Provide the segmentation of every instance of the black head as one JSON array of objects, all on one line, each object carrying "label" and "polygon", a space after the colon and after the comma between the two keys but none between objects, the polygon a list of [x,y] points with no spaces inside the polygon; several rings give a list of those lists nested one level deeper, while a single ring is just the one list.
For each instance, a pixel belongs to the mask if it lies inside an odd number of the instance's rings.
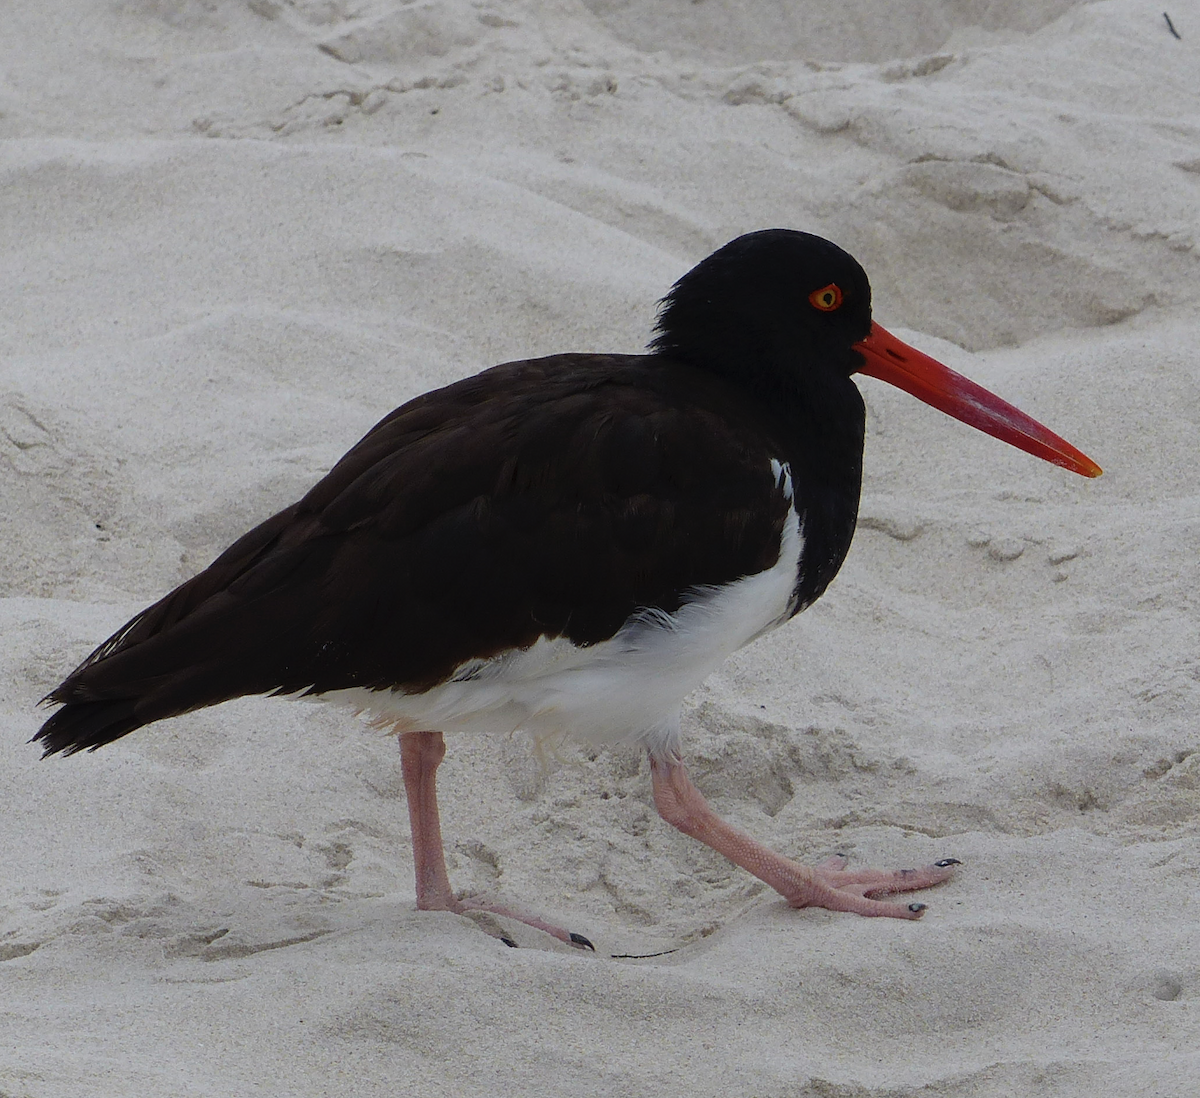
[{"label": "black head", "polygon": [[812,234],[773,228],[741,236],[709,256],[680,279],[664,299],[651,349],[748,382],[769,381],[773,386],[793,380],[802,385],[806,373],[832,371],[846,378],[864,362],[852,345],[868,336],[871,325],[870,281],[856,259],[831,242]]}]

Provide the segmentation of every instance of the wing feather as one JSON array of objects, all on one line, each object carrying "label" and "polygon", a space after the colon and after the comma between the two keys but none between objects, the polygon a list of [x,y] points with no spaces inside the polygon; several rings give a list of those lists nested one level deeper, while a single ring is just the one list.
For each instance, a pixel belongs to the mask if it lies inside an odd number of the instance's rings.
[{"label": "wing feather", "polygon": [[199,574],[132,619],[92,653],[46,700],[66,704],[38,733],[49,751],[96,746],[147,722],[248,693],[321,692],[353,686],[421,690],[443,680],[465,661],[531,645],[542,635],[589,645],[612,636],[635,611],[673,612],[695,587],[723,584],[775,564],[789,504],[770,467],[781,448],[762,430],[764,412],[717,379],[650,356],[558,356],[501,366],[403,405],[376,425],[304,498],[247,533]]}]

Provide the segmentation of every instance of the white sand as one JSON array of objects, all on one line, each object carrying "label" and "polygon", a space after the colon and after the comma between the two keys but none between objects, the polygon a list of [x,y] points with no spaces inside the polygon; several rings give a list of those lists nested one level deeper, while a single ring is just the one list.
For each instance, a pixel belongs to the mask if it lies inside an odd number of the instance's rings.
[{"label": "white sand", "polygon": [[[0,647],[0,1093],[6,1097],[411,1095],[1188,1096],[1200,1093],[1200,549],[1197,205],[1200,187],[1200,2],[1169,0],[1178,42],[1153,3],[580,0],[41,0],[0,10],[1,137]],[[564,350],[638,350],[670,281],[734,234],[776,224],[825,233],[856,254],[873,277],[879,319],[1061,431],[1108,470],[1094,483],[1039,463],[871,381],[862,528],[840,579],[804,617],[741,654],[690,701],[685,722],[693,772],[718,809],[787,853],[894,866],[954,855],[966,864],[917,924],[787,909],[768,889],[656,820],[644,762],[574,749],[544,776],[521,743],[453,740],[443,774],[444,820],[456,885],[495,888],[594,938],[600,954],[583,956],[519,926],[513,951],[463,917],[416,914],[397,748],[330,707],[252,698],[146,729],[94,755],[43,763],[26,741],[44,717],[33,704],[110,631],[311,483],[383,413],[418,392],[506,358]],[[609,958],[671,949],[652,961]]]}]

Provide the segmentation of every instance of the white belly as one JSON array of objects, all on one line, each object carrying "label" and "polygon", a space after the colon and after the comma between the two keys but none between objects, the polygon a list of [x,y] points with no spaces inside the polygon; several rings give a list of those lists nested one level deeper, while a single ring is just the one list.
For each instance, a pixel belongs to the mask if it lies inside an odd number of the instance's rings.
[{"label": "white belly", "polygon": [[[785,523],[778,560],[770,569],[717,588],[697,588],[674,615],[655,610],[638,611],[611,640],[582,648],[564,639],[540,639],[528,649],[516,650],[488,659],[467,661],[445,682],[422,693],[356,688],[326,693],[322,699],[351,705],[379,726],[394,727],[398,732],[424,730],[510,733],[522,729],[542,741],[569,736],[598,744],[633,742],[662,757],[678,750],[680,702],[735,651],[787,619],[791,610],[803,540],[796,512],[791,510]],[[790,489],[790,478],[783,466],[784,485]]]}]

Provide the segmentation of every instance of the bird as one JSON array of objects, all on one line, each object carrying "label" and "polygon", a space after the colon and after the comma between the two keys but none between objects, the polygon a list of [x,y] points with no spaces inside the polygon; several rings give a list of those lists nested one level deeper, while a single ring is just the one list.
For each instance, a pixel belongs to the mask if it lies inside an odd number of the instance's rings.
[{"label": "bird", "polygon": [[200,572],[122,625],[42,700],[59,706],[33,737],[47,756],[97,749],[143,726],[245,695],[301,695],[341,704],[397,736],[411,828],[418,910],[507,914],[574,946],[593,948],[588,938],[490,897],[455,893],[445,863],[435,782],[448,734],[526,732],[542,741],[570,735],[592,745],[633,744],[648,753],[653,800],[662,819],[772,886],[791,906],[909,919],[921,918],[927,905],[879,898],[934,886],[952,876],[957,858],[905,870],[850,869],[841,854],[809,867],[776,852],[718,816],[686,773],[680,723],[682,701],[733,652],[787,622],[822,596],[847,556],[856,524],[862,477],[866,409],[854,375],[879,377],[986,433],[1085,477],[1101,475],[1097,463],[1029,416],[896,337],[873,320],[869,278],[854,257],[824,238],[789,228],[740,235],[687,271],[661,300],[655,332],[645,354],[568,353],[501,364],[411,400],[381,419],[305,496],[246,533]]}]

